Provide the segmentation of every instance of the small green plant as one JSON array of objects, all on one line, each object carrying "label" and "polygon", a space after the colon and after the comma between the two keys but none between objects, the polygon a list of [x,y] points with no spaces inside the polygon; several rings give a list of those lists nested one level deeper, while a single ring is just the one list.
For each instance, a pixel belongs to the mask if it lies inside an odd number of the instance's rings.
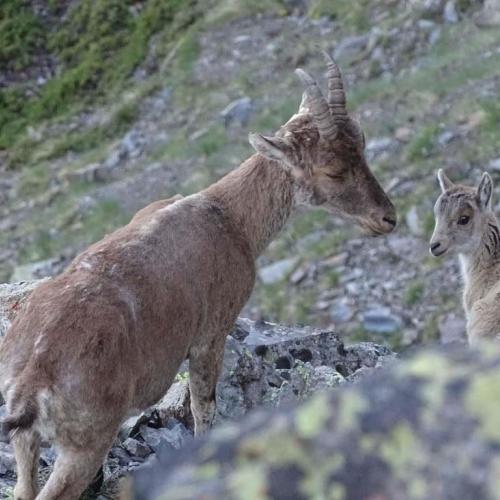
[{"label": "small green plant", "polygon": [[404,299],[405,304],[409,306],[413,305],[419,302],[423,296],[424,290],[424,285],[422,281],[417,279],[409,284],[405,292]]},{"label": "small green plant", "polygon": [[431,156],[435,149],[436,145],[436,139],[439,129],[438,125],[429,125],[420,130],[416,137],[407,145],[407,156],[410,161],[415,161],[422,160]]}]

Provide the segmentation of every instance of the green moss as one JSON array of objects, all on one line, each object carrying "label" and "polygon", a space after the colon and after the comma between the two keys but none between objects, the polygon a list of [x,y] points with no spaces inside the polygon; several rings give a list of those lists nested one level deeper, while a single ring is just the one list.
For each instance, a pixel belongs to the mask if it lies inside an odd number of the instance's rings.
[{"label": "green moss", "polygon": [[467,410],[479,420],[480,424],[478,430],[484,437],[497,443],[500,442],[500,428],[498,425],[500,414],[499,408],[497,404],[500,398],[500,377],[499,368],[488,373],[477,373],[471,381],[465,397],[465,402]]},{"label": "green moss", "polygon": [[302,437],[306,438],[310,438],[321,432],[328,418],[329,410],[328,402],[324,394],[312,398],[304,405],[297,410],[295,417],[295,421],[298,434]]}]

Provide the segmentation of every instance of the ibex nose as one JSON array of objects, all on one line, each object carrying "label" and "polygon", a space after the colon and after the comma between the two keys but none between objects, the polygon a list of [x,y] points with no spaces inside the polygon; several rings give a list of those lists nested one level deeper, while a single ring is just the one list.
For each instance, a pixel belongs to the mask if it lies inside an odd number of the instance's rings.
[{"label": "ibex nose", "polygon": [[445,248],[444,251],[441,247],[441,242],[435,242],[430,244],[430,253],[434,256],[436,257],[442,255],[446,250]]},{"label": "ibex nose", "polygon": [[391,211],[386,212],[384,216],[382,218],[380,224],[381,228],[384,233],[389,233],[393,231],[396,226],[397,222],[397,219],[396,214],[394,210],[389,210]]}]

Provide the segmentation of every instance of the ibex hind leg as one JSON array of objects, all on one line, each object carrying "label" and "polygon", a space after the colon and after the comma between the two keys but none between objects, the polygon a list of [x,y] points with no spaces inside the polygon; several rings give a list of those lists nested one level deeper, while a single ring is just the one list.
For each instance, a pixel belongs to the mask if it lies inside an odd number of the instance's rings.
[{"label": "ibex hind leg", "polygon": [[224,350],[225,336],[216,339],[204,345],[197,346],[193,346],[189,353],[189,372],[190,378],[189,382],[191,402],[191,410],[193,414],[195,425],[195,435],[198,436],[207,432],[210,428],[214,419],[216,410],[216,386],[222,365]]},{"label": "ibex hind leg", "polygon": [[38,468],[40,445],[41,440],[39,434],[33,429],[22,430],[14,431],[11,440],[14,450],[17,468],[17,481],[14,490],[14,500],[34,500],[38,493]]},{"label": "ibex hind leg", "polygon": [[105,439],[104,437],[102,441],[106,446],[100,446],[99,449],[84,449],[62,446],[58,446],[58,455],[52,472],[47,482],[37,498],[37,500],[77,500],[94,478],[105,459],[109,448],[113,441],[114,435]]}]

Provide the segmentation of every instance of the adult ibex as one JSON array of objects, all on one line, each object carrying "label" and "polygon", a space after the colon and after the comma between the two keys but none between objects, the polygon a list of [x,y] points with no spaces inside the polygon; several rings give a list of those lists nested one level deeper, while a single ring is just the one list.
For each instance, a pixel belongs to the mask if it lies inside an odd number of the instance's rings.
[{"label": "adult ibex", "polygon": [[469,343],[473,344],[482,339],[500,339],[500,228],[491,203],[493,188],[492,180],[488,173],[484,172],[478,187],[471,187],[453,183],[445,174],[443,170],[439,170],[438,178],[442,192],[435,205],[435,214],[436,224],[430,243],[430,251],[436,258],[448,252],[459,254],[464,279],[463,304],[467,319],[467,332]]},{"label": "adult ibex", "polygon": [[41,437],[55,444],[58,455],[53,472],[38,499],[76,499],[95,475],[128,412],[154,404],[167,391],[181,363],[189,357],[190,388],[196,435],[208,430],[214,416],[216,383],[221,365],[226,336],[255,285],[255,259],[282,228],[296,205],[316,205],[353,220],[375,235],[392,232],[396,222],[395,209],[369,169],[364,156],[364,136],[357,123],[348,116],[340,71],[327,55],[329,97],[325,100],[316,82],[302,70],[296,71],[306,88],[299,111],[273,136],[251,135],[249,140],[258,153],[213,185],[194,195],[157,202],[138,213],[131,222],[81,253],[61,276],[39,286],[32,294],[23,311],[18,314],[4,340],[0,353],[0,387],[9,408],[4,427],[11,432],[18,468],[18,482],[15,488],[15,499],[30,500],[37,495],[38,448]]}]

